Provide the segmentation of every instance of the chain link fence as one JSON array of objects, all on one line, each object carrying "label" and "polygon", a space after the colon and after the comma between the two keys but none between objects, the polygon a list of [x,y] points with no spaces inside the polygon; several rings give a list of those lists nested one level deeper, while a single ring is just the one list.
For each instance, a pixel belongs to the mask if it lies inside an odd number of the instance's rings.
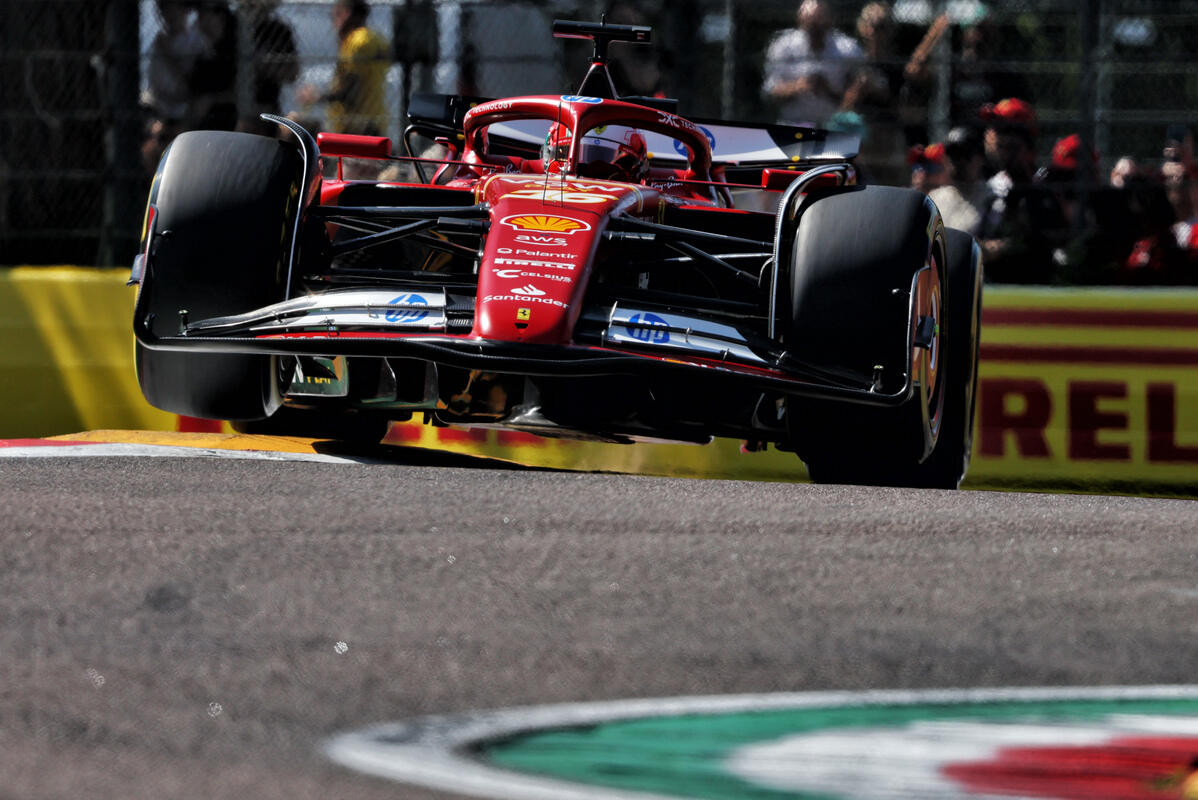
[{"label": "chain link fence", "polygon": [[[317,129],[338,118],[338,21],[333,0],[0,0],[0,183],[0,263],[126,264],[135,249],[149,177],[161,150],[176,132],[198,126],[274,132],[255,119],[261,111],[288,114]],[[859,86],[829,118],[816,121],[863,133],[862,165],[873,181],[908,184],[912,147],[941,142],[955,126],[977,123],[980,105],[1016,95],[1035,107],[1038,163],[1049,163],[1055,140],[1075,132],[1097,147],[1102,179],[1123,155],[1153,173],[1188,146],[1186,134],[1198,121],[1198,0],[1009,0],[896,0],[890,3],[828,1],[832,26],[857,42],[865,67]],[[778,33],[796,25],[797,0],[646,0],[642,2],[472,0],[374,0],[364,24],[378,35],[382,90],[377,109],[380,133],[398,136],[406,97],[418,90],[489,96],[574,90],[590,55],[588,43],[551,39],[553,18],[599,19],[654,27],[652,46],[615,45],[613,71],[620,92],[678,97],[682,114],[762,121],[782,119],[786,109],[764,92],[769,48]],[[1179,201],[1175,214],[1183,219],[1194,213]]]}]

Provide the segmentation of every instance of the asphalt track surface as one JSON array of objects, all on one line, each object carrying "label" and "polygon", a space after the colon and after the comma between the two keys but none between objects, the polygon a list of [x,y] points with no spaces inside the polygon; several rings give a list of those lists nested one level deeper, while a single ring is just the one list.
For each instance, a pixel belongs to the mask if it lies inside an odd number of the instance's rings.
[{"label": "asphalt track surface", "polygon": [[1193,683],[1198,647],[1198,501],[1101,496],[893,490],[536,471],[407,451],[388,464],[338,464],[191,458],[0,458],[0,798],[431,798],[448,796],[356,774],[326,761],[317,748],[331,734],[417,715],[550,702],[699,694],[838,689]]}]

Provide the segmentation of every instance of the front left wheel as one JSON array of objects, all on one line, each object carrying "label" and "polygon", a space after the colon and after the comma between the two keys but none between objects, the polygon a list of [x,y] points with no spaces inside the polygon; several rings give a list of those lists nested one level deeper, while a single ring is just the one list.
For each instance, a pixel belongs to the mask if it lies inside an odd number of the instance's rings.
[{"label": "front left wheel", "polygon": [[[196,320],[240,313],[284,300],[292,230],[300,201],[302,163],[296,148],[274,139],[249,134],[218,131],[192,131],[177,136],[162,159],[149,200],[155,210],[151,250],[137,303],[150,332],[157,337],[178,336],[183,319]],[[258,420],[270,417],[279,407],[289,379],[285,367],[290,360],[265,355],[211,354],[153,349],[139,342],[136,348],[137,375],[143,393],[150,404],[176,414],[215,419]]]}]

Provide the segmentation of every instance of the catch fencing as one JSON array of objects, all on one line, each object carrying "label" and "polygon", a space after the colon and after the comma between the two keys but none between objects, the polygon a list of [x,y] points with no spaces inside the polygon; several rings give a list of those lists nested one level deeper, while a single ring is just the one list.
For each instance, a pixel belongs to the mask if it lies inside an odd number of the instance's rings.
[{"label": "catch fencing", "polygon": [[[139,236],[144,198],[156,156],[174,131],[200,124],[248,125],[259,111],[290,113],[319,128],[328,110],[324,103],[306,103],[305,85],[322,94],[332,83],[338,47],[329,0],[196,0],[0,0],[0,264],[128,264]],[[880,182],[906,183],[906,149],[942,139],[952,126],[976,120],[978,103],[1019,92],[1036,107],[1042,163],[1058,137],[1077,132],[1098,146],[1103,172],[1121,155],[1133,155],[1150,170],[1159,167],[1169,127],[1198,124],[1198,0],[1019,0],[985,3],[975,0],[899,0],[887,6],[886,38],[871,52],[870,63],[884,90],[849,106],[835,123],[865,132],[864,158]],[[597,19],[654,26],[651,47],[614,46],[617,87],[627,93],[673,95],[686,115],[773,121],[780,112],[762,93],[765,53],[774,34],[795,24],[795,0],[649,0],[642,2],[471,0],[374,0],[367,23],[390,42],[385,93],[388,134],[399,133],[406,96],[414,90],[486,95],[573,90],[586,68],[587,43],[550,38],[553,18]],[[180,70],[189,105],[180,112],[155,91],[172,77],[155,63],[155,43],[166,41],[203,74]],[[864,1],[829,0],[834,27],[854,37]],[[173,4],[184,8],[182,28],[167,32],[164,11]]]}]

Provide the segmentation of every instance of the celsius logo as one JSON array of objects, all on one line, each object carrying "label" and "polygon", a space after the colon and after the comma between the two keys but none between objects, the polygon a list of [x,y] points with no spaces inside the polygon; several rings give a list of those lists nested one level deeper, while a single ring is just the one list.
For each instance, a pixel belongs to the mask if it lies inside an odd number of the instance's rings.
[{"label": "celsius logo", "polygon": [[650,313],[639,313],[631,317],[625,328],[629,336],[641,342],[657,344],[669,343],[670,337],[668,329],[669,325],[665,319]]},{"label": "celsius logo", "polygon": [[[705,127],[701,126],[695,126],[704,134],[708,141],[710,147],[714,152],[716,142],[715,138],[711,131]],[[687,156],[687,147],[680,141],[674,140],[673,145],[675,150],[682,156]]]},{"label": "celsius logo", "polygon": [[530,296],[542,296],[547,293],[531,284],[529,284],[523,287],[512,289],[511,294]]},{"label": "celsius logo", "polygon": [[402,294],[389,301],[388,306],[404,306],[404,308],[391,310],[385,313],[386,322],[412,323],[422,321],[429,313],[425,309],[429,303],[422,296],[415,294]]}]

